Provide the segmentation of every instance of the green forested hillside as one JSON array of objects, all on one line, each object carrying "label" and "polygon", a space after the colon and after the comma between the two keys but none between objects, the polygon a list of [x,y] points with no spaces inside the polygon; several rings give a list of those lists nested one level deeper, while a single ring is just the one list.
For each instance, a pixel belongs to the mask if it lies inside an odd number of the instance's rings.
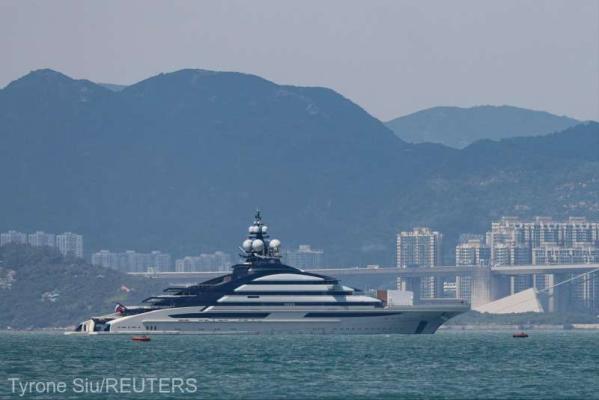
[{"label": "green forested hillside", "polygon": [[136,304],[145,298],[162,290],[161,285],[150,279],[132,277],[113,270],[93,266],[80,259],[62,256],[56,250],[49,248],[38,248],[22,245],[4,245],[0,249],[0,329],[12,328],[21,329],[47,327],[64,327],[74,325],[93,315],[100,315],[112,312],[117,301],[129,304]]}]

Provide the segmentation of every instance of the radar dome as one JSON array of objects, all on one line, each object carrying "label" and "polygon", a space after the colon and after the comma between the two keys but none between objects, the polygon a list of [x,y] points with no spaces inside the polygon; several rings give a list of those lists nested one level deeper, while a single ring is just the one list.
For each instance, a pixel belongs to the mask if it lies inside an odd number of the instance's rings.
[{"label": "radar dome", "polygon": [[258,233],[259,231],[259,227],[255,226],[250,226],[249,228],[249,232],[252,233]]},{"label": "radar dome", "polygon": [[266,226],[262,226],[261,229],[262,233],[266,233],[268,229],[268,227]]},{"label": "radar dome", "polygon": [[252,249],[259,252],[263,250],[264,248],[264,243],[262,240],[258,239],[252,241]]},{"label": "radar dome", "polygon": [[274,239],[269,242],[269,247],[273,249],[278,249],[280,247],[281,243],[278,239]]},{"label": "radar dome", "polygon": [[251,251],[252,247],[252,240],[248,239],[246,239],[242,244],[242,246],[243,250],[247,252]]}]

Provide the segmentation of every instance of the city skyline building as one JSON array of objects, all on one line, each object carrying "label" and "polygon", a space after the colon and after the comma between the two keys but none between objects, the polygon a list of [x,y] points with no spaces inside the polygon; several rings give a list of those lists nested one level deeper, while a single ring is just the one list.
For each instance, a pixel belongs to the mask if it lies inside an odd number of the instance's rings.
[{"label": "city skyline building", "polygon": [[75,233],[69,232],[65,232],[56,236],[56,246],[63,256],[72,255],[76,257],[83,258],[83,236]]},{"label": "city skyline building", "polygon": [[[455,256],[457,266],[468,266],[477,267],[489,265],[491,254],[490,248],[486,245],[484,235],[461,234],[459,243],[456,247]],[[456,276],[455,281],[455,297],[470,302],[472,295],[472,278],[469,276]]]},{"label": "city skyline building", "polygon": [[42,231],[36,231],[36,232],[28,235],[28,242],[31,246],[38,247],[46,246],[51,247],[56,247],[56,235],[51,233],[46,233]]},{"label": "city skyline building", "polygon": [[27,244],[27,234],[13,230],[9,230],[8,232],[4,232],[0,234],[0,246],[2,246],[10,243],[23,244]]},{"label": "city skyline building", "polygon": [[[409,231],[403,231],[397,234],[397,238],[396,247],[397,251],[396,260],[396,267],[401,268],[426,267],[433,267],[442,265],[442,250],[443,236],[439,231],[434,231],[427,227],[417,227]],[[430,276],[421,279],[420,298],[427,299],[444,296],[444,283],[443,279]],[[405,288],[406,284],[402,279],[398,279],[398,288]]]},{"label": "city skyline building", "polygon": [[293,250],[287,250],[284,255],[284,261],[285,263],[300,269],[313,269],[323,267],[324,263],[324,251],[322,250],[312,249],[311,245],[306,244],[298,245],[298,248]]},{"label": "city skyline building", "polygon": [[[595,263],[599,262],[599,224],[580,217],[570,217],[566,220],[556,221],[549,217],[536,217],[531,220],[524,220],[514,217],[502,217],[499,221],[492,222],[490,231],[486,233],[487,244],[491,249],[491,265],[524,265],[528,264],[537,265],[582,264]],[[568,283],[571,292],[570,307],[574,309],[597,309],[599,304],[599,279],[594,275]],[[533,274],[509,277],[509,287],[512,294],[531,288],[539,290],[552,286],[557,282],[554,274]],[[559,276],[560,281],[574,276]]]},{"label": "city skyline building", "polygon": [[[538,263],[568,263],[564,260],[579,258],[581,260],[585,258],[584,251],[574,251],[574,249],[586,249],[587,262],[595,262],[593,250],[599,247],[599,223],[587,221],[584,217],[570,217],[565,221],[558,222],[548,217],[537,217],[529,221],[521,220],[515,217],[503,217],[498,221],[492,222],[490,231],[486,233],[487,244],[491,249],[491,264],[496,265],[520,265]],[[555,251],[555,249],[570,249],[567,251]]]},{"label": "city skyline building", "polygon": [[155,250],[149,253],[139,253],[132,250],[128,250],[124,252],[112,252],[108,250],[101,250],[91,255],[91,264],[113,269],[123,272],[167,272],[172,270],[172,259],[170,254]]},{"label": "city skyline building", "polygon": [[117,253],[114,253],[107,250],[100,250],[99,252],[93,253],[91,257],[91,261],[92,265],[119,270],[119,257]]},{"label": "city skyline building", "polygon": [[403,231],[397,234],[396,259],[396,265],[398,268],[421,267],[430,267],[442,265],[442,248],[443,236],[440,232],[434,231],[427,227],[417,227],[410,231]]},{"label": "city skyline building", "polygon": [[466,242],[459,243],[456,247],[456,252],[455,257],[457,266],[475,266],[489,265],[491,254],[491,250],[489,246],[487,246],[482,235],[477,235],[480,237],[468,239]]},{"label": "city skyline building", "polygon": [[175,260],[175,272],[201,272],[224,271],[228,271],[232,264],[232,258],[230,254],[220,251],[216,251],[213,253],[203,253],[198,256],[188,256]]},{"label": "city skyline building", "polygon": [[2,246],[10,243],[23,244],[28,244],[34,247],[40,247],[45,246],[57,248],[62,255],[72,255],[76,257],[83,258],[83,236],[72,232],[66,232],[57,235],[40,231],[29,234],[12,230],[0,234],[0,246]]}]

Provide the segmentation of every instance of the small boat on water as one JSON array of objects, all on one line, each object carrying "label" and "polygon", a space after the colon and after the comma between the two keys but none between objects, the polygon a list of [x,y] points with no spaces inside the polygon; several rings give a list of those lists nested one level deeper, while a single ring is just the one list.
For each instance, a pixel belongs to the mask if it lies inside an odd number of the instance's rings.
[{"label": "small boat on water", "polygon": [[518,332],[513,334],[512,337],[515,338],[527,338],[529,335],[526,333],[522,331],[523,332]]},{"label": "small boat on water", "polygon": [[130,339],[134,341],[147,342],[151,340],[152,339],[148,336],[142,335],[144,336],[134,336]]}]

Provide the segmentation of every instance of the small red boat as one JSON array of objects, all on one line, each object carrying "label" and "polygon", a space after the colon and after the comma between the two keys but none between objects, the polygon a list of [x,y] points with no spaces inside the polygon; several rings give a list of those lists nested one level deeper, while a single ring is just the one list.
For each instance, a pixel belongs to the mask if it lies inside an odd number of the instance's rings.
[{"label": "small red boat", "polygon": [[147,342],[151,340],[152,339],[148,336],[144,335],[142,336],[134,336],[130,339],[134,341]]},{"label": "small red boat", "polygon": [[513,338],[527,338],[529,335],[527,333],[523,332],[517,332],[512,335]]}]

